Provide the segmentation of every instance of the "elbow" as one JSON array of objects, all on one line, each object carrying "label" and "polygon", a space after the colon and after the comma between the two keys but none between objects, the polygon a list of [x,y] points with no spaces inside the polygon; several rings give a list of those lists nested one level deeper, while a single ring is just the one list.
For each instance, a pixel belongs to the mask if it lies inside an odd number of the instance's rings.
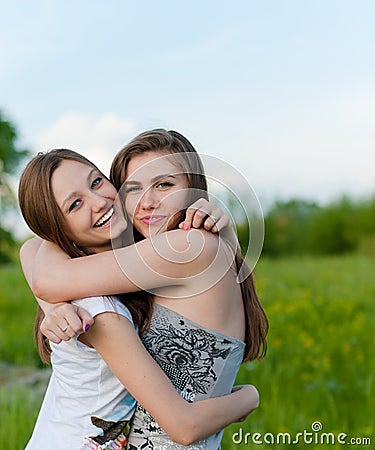
[{"label": "elbow", "polygon": [[51,278],[49,273],[41,273],[40,267],[34,265],[34,266],[30,275],[30,287],[34,295],[38,298],[45,300],[47,300],[47,295],[46,289],[49,282]]},{"label": "elbow", "polygon": [[40,282],[38,278],[33,276],[31,283],[31,289],[35,297],[42,299],[46,301],[49,301],[50,299],[47,292],[46,291],[45,286],[45,282]]},{"label": "elbow", "polygon": [[31,282],[31,289],[35,297],[42,299],[50,303],[54,303],[66,300],[62,298],[62,292],[54,292],[51,288],[53,282],[53,278],[49,276],[43,277],[43,280],[38,276],[33,276]]},{"label": "elbow", "polygon": [[199,439],[193,436],[193,435],[181,433],[177,433],[173,436],[169,436],[172,441],[176,443],[180,444],[184,446],[188,446],[193,444],[194,443]]},{"label": "elbow", "polygon": [[183,438],[182,438],[178,441],[174,441],[184,446],[189,446],[196,442],[198,440],[196,439],[191,439],[191,438],[187,436]]},{"label": "elbow", "polygon": [[185,446],[189,446],[195,443],[200,439],[197,434],[195,437],[194,434],[189,434],[191,435],[188,435],[181,437],[181,439],[179,443]]},{"label": "elbow", "polygon": [[183,421],[179,421],[176,425],[175,429],[169,431],[168,434],[171,440],[177,443],[182,445],[187,446],[191,445],[201,439],[202,437],[199,425],[192,414],[191,417],[185,416]]}]

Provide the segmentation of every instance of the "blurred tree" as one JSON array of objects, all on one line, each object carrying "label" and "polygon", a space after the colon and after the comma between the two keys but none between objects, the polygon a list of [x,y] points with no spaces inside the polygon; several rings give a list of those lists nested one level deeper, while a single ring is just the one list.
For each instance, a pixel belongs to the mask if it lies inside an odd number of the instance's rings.
[{"label": "blurred tree", "polygon": [[[364,230],[361,223],[362,219],[359,214],[359,204],[344,195],[342,198],[320,209],[314,218],[309,231],[309,237],[310,249],[312,253],[329,254],[339,254],[353,252],[358,246],[360,236],[364,234]],[[361,216],[365,215],[367,211],[365,208]]]},{"label": "blurred tree", "polygon": [[265,239],[263,254],[271,256],[279,256],[313,254],[342,254],[356,252],[368,255],[375,255],[375,197],[364,200],[354,200],[346,196],[342,197],[324,206],[302,200],[294,199],[283,202],[279,201],[274,204],[265,217]]},{"label": "blurred tree", "polygon": [[28,150],[16,148],[16,142],[17,134],[14,125],[5,119],[0,110],[0,263],[9,261],[12,249],[15,245],[15,239],[12,232],[6,229],[3,222],[5,215],[15,208],[17,204],[15,195],[11,187],[11,176],[14,175],[20,163],[28,154]]},{"label": "blurred tree", "polygon": [[276,201],[272,208],[268,212],[265,218],[265,237],[263,253],[270,256],[276,256],[307,253],[309,244],[309,228],[311,221],[320,207],[315,203],[299,199],[292,199],[287,201]]}]

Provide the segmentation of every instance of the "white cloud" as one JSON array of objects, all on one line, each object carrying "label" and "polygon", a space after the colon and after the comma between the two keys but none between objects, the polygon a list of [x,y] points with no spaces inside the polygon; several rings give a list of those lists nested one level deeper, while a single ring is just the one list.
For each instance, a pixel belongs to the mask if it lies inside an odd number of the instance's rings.
[{"label": "white cloud", "polygon": [[126,144],[135,133],[135,125],[133,120],[127,118],[123,118],[113,113],[107,113],[100,116],[95,116],[91,114],[82,112],[68,112],[63,115],[54,123],[40,134],[37,139],[37,147],[38,151],[43,151],[54,148],[69,148],[83,154],[91,160],[107,175],[108,175],[111,162],[114,156],[121,147]]}]

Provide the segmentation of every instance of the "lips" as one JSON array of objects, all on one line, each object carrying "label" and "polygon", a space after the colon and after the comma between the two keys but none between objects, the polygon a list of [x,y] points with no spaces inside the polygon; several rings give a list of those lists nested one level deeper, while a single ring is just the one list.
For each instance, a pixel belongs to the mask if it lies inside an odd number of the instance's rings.
[{"label": "lips", "polygon": [[147,216],[144,216],[139,219],[145,224],[148,225],[152,225],[158,223],[163,220],[164,220],[165,217],[162,215],[151,215]]},{"label": "lips", "polygon": [[114,210],[112,206],[94,225],[95,228],[98,228],[103,226],[110,221],[114,214]]}]

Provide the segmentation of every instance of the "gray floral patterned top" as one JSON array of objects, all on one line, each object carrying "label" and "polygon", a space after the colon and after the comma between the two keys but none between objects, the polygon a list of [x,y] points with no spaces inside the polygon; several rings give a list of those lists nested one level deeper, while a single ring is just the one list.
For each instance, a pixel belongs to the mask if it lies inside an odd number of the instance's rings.
[{"label": "gray floral patterned top", "polygon": [[[245,344],[241,341],[229,336],[211,329],[204,328],[181,315],[161,305],[154,304],[154,312],[149,330],[141,337],[146,348],[170,379],[180,394],[187,400],[191,402],[226,394],[230,392],[242,360]],[[152,417],[142,406],[138,405],[134,417],[128,443],[128,450],[142,449],[167,450],[187,449],[192,450],[219,450],[223,431],[189,446],[184,446],[171,441],[168,436]]]}]

